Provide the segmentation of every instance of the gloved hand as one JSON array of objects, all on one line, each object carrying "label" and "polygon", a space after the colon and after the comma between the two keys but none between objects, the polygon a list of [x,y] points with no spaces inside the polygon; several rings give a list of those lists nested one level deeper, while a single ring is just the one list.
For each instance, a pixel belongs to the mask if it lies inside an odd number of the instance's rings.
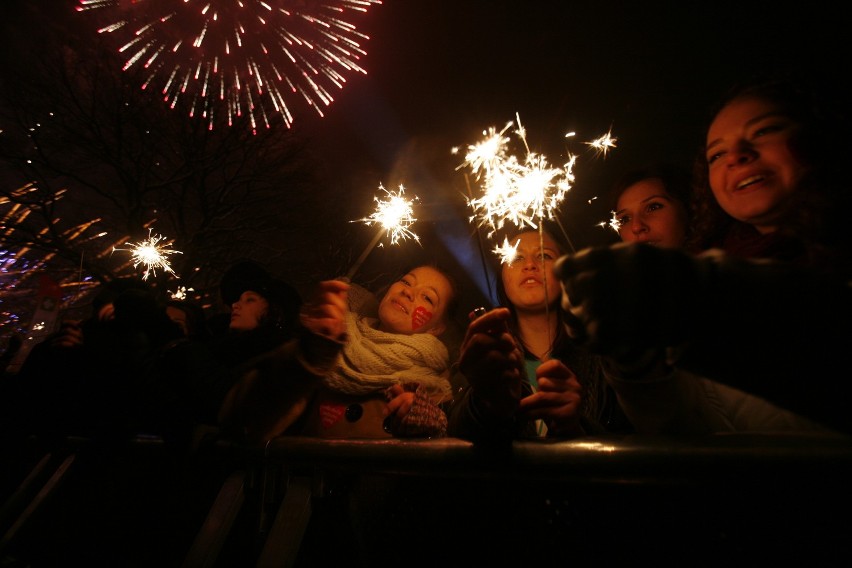
[{"label": "gloved hand", "polygon": [[438,438],[446,436],[447,426],[447,417],[443,410],[433,401],[428,396],[425,389],[417,383],[407,383],[403,385],[395,385],[387,389],[385,393],[389,402],[388,406],[389,414],[385,421],[386,427],[395,437],[417,437]]},{"label": "gloved hand", "polygon": [[692,255],[676,249],[666,249],[646,244],[621,243],[611,246],[591,248],[558,259],[553,269],[563,288],[562,306],[566,313],[566,325],[571,336],[594,351],[628,363],[643,357],[649,350],[661,350],[686,340],[700,312],[704,286],[702,267]]}]

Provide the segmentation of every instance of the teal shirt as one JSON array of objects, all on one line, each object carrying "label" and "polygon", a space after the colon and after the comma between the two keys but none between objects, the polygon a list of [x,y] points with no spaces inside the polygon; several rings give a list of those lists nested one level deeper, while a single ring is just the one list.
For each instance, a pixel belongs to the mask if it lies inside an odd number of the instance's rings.
[{"label": "teal shirt", "polygon": [[[538,391],[538,385],[536,377],[536,369],[541,365],[541,360],[534,358],[527,357],[525,360],[525,364],[527,379],[532,388],[532,392],[534,393]],[[546,435],[547,431],[547,427],[542,420],[535,420],[535,428],[538,436],[542,437]]]}]

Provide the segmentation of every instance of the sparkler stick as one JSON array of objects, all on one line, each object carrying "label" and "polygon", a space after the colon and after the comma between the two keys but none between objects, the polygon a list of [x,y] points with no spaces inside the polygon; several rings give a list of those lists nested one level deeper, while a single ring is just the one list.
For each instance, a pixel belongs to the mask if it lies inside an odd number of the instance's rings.
[{"label": "sparkler stick", "polygon": [[404,186],[400,183],[398,193],[393,193],[387,190],[380,184],[379,189],[387,194],[388,198],[383,201],[377,197],[373,197],[377,204],[377,208],[371,216],[358,220],[368,225],[379,224],[381,228],[345,276],[347,280],[351,279],[366,259],[369,254],[379,243],[383,234],[389,235],[391,244],[395,244],[402,240],[412,238],[419,243],[419,237],[408,228],[417,220],[413,216],[412,202],[417,200],[416,196],[410,200],[404,198]]},{"label": "sparkler stick", "polygon": [[382,227],[376,234],[368,246],[363,251],[360,256],[346,274],[345,278],[350,281],[354,275],[372,250],[379,242],[385,231]]},{"label": "sparkler stick", "polygon": [[[481,233],[478,226],[475,228],[481,261],[488,291],[489,297],[496,300],[496,297],[491,286],[491,281],[489,277],[488,265],[486,261],[484,245]],[[469,199],[473,199],[473,197],[469,180],[469,178],[466,173],[464,177]]]}]

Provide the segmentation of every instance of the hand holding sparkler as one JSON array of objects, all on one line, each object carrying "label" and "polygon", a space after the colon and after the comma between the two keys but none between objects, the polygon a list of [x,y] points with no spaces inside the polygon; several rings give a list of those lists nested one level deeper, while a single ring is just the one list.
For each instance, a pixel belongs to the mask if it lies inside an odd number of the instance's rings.
[{"label": "hand holding sparkler", "polygon": [[379,242],[384,233],[389,236],[391,244],[395,244],[401,240],[412,238],[419,243],[419,237],[408,228],[417,220],[413,215],[413,201],[417,200],[416,196],[410,200],[404,198],[404,186],[400,184],[398,193],[393,193],[387,190],[380,183],[379,188],[389,196],[385,201],[381,200],[377,197],[373,198],[377,204],[376,210],[371,216],[358,220],[368,225],[379,224],[380,229],[355,263],[346,274],[345,279],[350,280],[373,249]]}]

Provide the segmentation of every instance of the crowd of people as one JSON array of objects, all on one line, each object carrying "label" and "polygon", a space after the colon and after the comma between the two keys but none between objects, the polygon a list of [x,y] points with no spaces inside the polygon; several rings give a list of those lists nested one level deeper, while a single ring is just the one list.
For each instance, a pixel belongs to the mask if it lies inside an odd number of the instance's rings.
[{"label": "crowd of people", "polygon": [[[691,436],[727,432],[814,432],[849,435],[852,423],[845,407],[851,391],[841,376],[846,348],[852,345],[849,232],[841,221],[850,195],[840,171],[849,148],[844,116],[808,84],[768,77],[732,90],[709,115],[705,143],[692,169],[663,162],[623,173],[610,190],[613,215],[621,242],[570,253],[555,225],[516,228],[505,235],[516,247],[515,257],[495,265],[500,305],[480,310],[458,305],[458,279],[436,262],[407,268],[384,290],[373,292],[343,278],[321,282],[307,298],[252,260],[235,265],[221,280],[221,298],[230,309],[229,321],[210,320],[191,302],[158,303],[151,289],[133,278],[105,283],[88,320],[69,323],[33,349],[18,374],[4,377],[4,393],[15,395],[3,422],[7,430],[54,440],[69,435],[111,440],[140,432],[160,436],[187,449],[198,442],[199,430],[256,447],[278,436],[294,434],[327,438],[462,438],[482,445],[538,438],[572,439],[590,435],[627,434]],[[471,315],[460,346],[447,345],[444,333],[458,309]]]}]

